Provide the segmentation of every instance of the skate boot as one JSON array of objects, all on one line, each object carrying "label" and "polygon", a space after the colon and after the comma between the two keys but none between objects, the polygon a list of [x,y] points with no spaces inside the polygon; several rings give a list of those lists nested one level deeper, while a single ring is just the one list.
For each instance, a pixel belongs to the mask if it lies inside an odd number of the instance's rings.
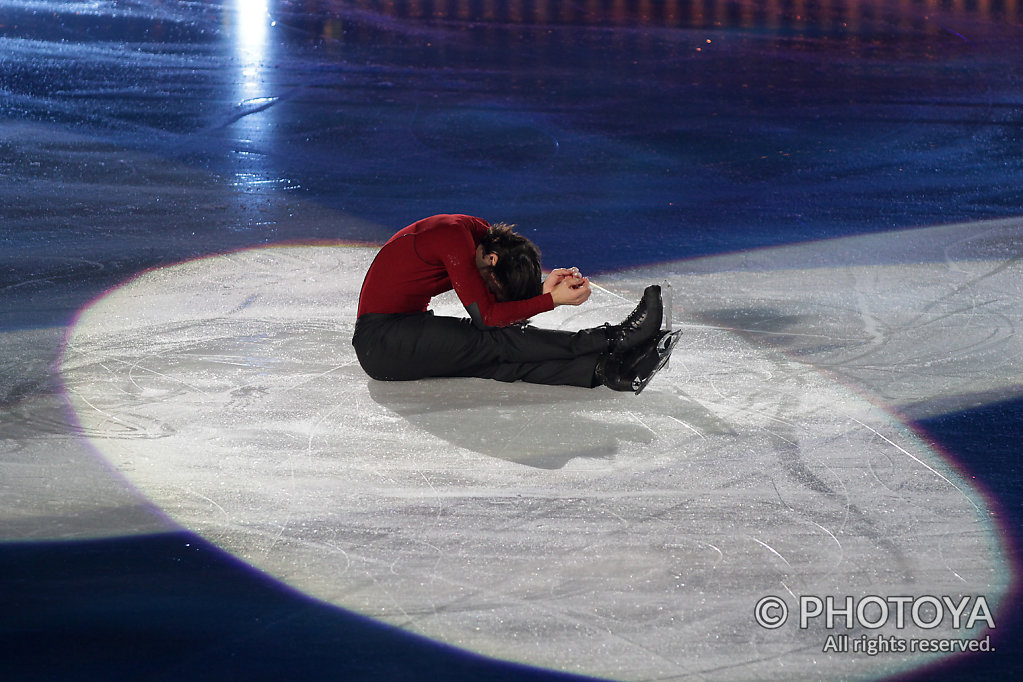
[{"label": "skate boot", "polygon": [[602,385],[616,391],[633,391],[633,384],[636,378],[635,374],[628,371],[622,358],[614,355],[609,352],[600,356],[597,363],[594,374],[597,385]]},{"label": "skate boot", "polygon": [[608,326],[609,349],[613,355],[622,356],[632,349],[638,347],[656,335],[661,326],[663,314],[660,285],[651,285],[646,288],[641,299],[636,307],[621,324]]},{"label": "skate boot", "polygon": [[660,331],[652,342],[646,347],[635,352],[638,356],[630,363],[629,372],[634,375],[631,388],[638,396],[656,374],[667,362],[673,349],[677,344],[681,336],[681,330],[674,331]]},{"label": "skate boot", "polygon": [[628,391],[640,394],[653,377],[666,363],[681,335],[680,331],[660,331],[645,344],[622,357],[609,353],[602,355],[598,360],[595,370],[596,383],[617,391]]}]

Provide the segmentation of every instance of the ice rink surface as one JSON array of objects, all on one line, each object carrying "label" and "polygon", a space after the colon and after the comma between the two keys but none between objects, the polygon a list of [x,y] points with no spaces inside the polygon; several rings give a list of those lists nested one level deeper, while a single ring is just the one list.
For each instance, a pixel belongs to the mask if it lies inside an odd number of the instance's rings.
[{"label": "ice rink surface", "polygon": [[[1023,491],[1018,442],[1023,418],[1021,64],[1019,7],[1014,2],[644,3],[297,1],[193,3],[0,1],[0,604],[0,676],[4,679],[142,679],[549,680],[588,676],[618,679],[1008,679],[1020,671],[1017,575]],[[672,283],[675,327],[685,332],[670,364],[641,395],[463,379],[381,384],[361,372],[349,343],[359,285],[377,245],[408,222],[441,211],[514,222],[543,248],[546,266],[578,266],[600,286],[586,306],[538,315],[535,325],[574,329],[623,318],[648,282]],[[809,616],[817,599],[839,609],[837,624]],[[889,648],[942,645],[947,651],[868,651],[884,641]],[[435,302],[437,314],[463,314],[450,295]],[[864,607],[845,628],[845,598]]]},{"label": "ice rink surface", "polygon": [[[764,629],[751,616],[760,597],[779,595],[797,614],[801,596],[943,595],[984,597],[993,615],[1005,599],[1011,567],[985,500],[973,484],[889,412],[946,396],[1005,389],[1005,377],[1020,376],[1020,267],[1014,256],[991,259],[1022,236],[1018,222],[886,234],[884,243],[942,257],[912,266],[861,265],[807,258],[796,250],[730,256],[616,274],[612,292],[602,288],[583,308],[539,316],[535,322],[570,330],[624,317],[650,277],[668,275],[682,310],[673,322],[686,333],[672,363],[642,395],[464,379],[377,383],[361,372],[349,342],[361,278],[376,249],[350,246],[274,247],[199,260],[147,273],[95,303],[82,314],[70,337],[61,372],[83,433],[125,478],[176,522],[307,594],[474,652],[573,672],[622,679],[773,679],[876,676],[932,660],[934,656],[822,652],[829,633],[821,617],[806,628]],[[952,628],[952,616],[934,614],[936,629],[853,627],[851,636],[982,638],[986,627]],[[457,299],[436,304],[437,314],[462,314]],[[868,237],[849,240],[848,249],[870,250]]]}]

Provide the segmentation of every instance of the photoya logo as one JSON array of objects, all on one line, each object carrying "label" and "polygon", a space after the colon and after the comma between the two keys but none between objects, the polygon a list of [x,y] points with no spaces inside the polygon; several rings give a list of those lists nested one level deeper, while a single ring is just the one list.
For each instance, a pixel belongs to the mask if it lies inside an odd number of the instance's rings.
[{"label": "photoya logo", "polygon": [[[913,627],[923,630],[931,630],[943,625],[956,629],[971,629],[981,624],[994,630],[995,622],[985,597],[968,595],[955,598],[947,596],[884,596],[872,595],[859,598],[848,596],[842,598],[805,595],[798,598],[798,621],[800,629],[808,629],[812,623],[822,625],[827,629],[844,628],[848,629],[861,628],[872,630],[891,625],[898,629]],[[761,627],[776,630],[789,621],[789,606],[784,600],[776,596],[768,596],[760,599],[754,609],[754,618]]]}]

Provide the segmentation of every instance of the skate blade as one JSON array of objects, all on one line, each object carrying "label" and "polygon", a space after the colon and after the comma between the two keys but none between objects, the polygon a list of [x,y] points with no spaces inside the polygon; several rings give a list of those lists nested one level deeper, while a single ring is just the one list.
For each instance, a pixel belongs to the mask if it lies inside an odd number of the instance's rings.
[{"label": "skate blade", "polygon": [[645,377],[640,379],[636,379],[633,383],[634,394],[639,395],[656,374],[662,369],[667,362],[672,351],[680,339],[682,332],[680,329],[666,334],[659,340],[658,345],[659,360],[654,369]]}]

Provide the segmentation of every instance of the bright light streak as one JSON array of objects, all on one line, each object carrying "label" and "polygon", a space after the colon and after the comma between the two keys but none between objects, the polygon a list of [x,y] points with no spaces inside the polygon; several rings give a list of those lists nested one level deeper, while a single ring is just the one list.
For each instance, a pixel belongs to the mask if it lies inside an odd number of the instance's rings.
[{"label": "bright light streak", "polygon": [[233,75],[233,93],[235,109],[231,118],[231,131],[234,136],[235,186],[239,191],[238,195],[248,211],[256,208],[260,200],[252,198],[254,193],[260,194],[288,184],[270,164],[270,152],[275,143],[276,117],[275,105],[279,99],[273,75],[274,45],[271,30],[275,25],[271,12],[270,0],[234,0],[232,21],[229,32],[237,69]]},{"label": "bright light streak", "polygon": [[269,0],[235,0],[234,7],[236,21],[235,44],[236,56],[241,69],[242,82],[247,90],[258,88],[264,68],[264,62],[267,56],[271,18],[269,14]]}]

